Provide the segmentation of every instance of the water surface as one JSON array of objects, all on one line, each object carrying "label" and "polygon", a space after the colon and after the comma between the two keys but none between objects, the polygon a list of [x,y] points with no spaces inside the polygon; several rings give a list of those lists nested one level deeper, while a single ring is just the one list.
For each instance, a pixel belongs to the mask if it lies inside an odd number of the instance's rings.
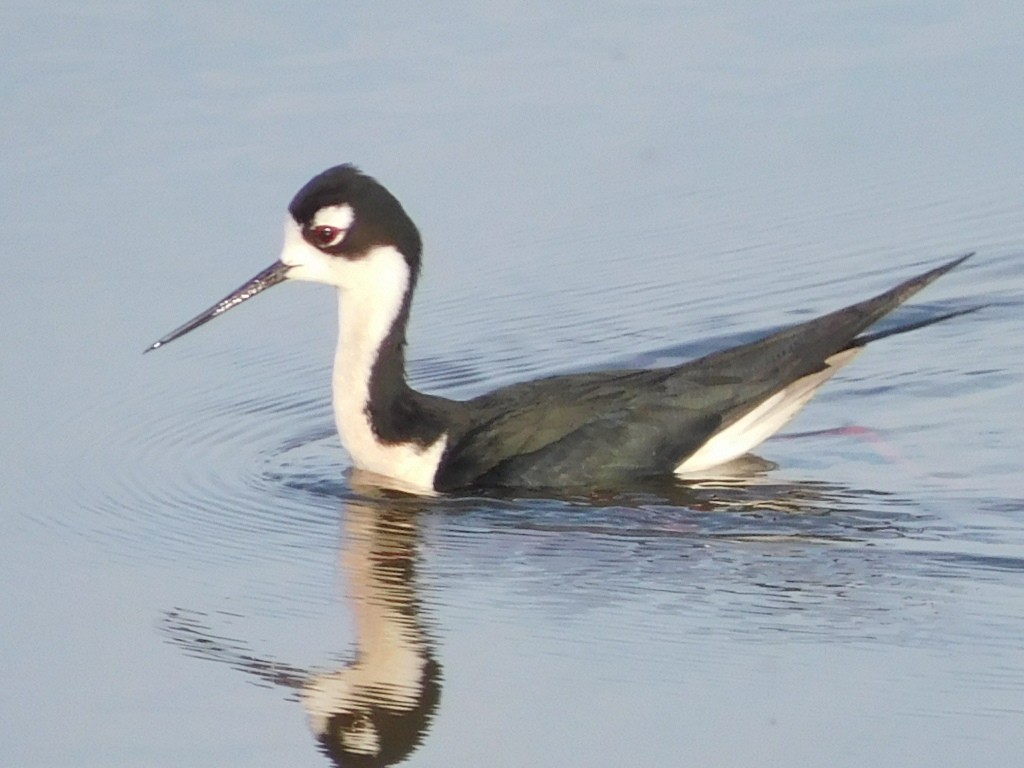
[{"label": "water surface", "polygon": [[[403,5],[352,10],[262,3],[179,6],[10,2],[0,13],[4,165],[0,196],[6,241],[0,295],[4,441],[0,501],[0,648],[8,681],[0,701],[0,763],[14,766],[329,765],[337,733],[415,765],[1015,765],[1024,745],[1024,505],[1020,397],[1024,371],[1023,109],[1018,6],[993,2],[767,9],[755,3],[573,7]],[[896,315],[903,322],[981,303],[986,310],[876,345],[828,386],[784,436],[766,443],[738,479],[685,487],[674,481],[564,499],[488,497],[418,500],[373,492],[354,479],[332,428],[327,382],[336,321],[329,289],[286,285],[166,349],[142,358],[142,348],[275,259],[286,201],[317,170],[354,160],[396,192],[423,230],[427,251],[410,340],[410,368],[417,387],[461,398],[522,378],[601,365],[661,365],[688,359],[866,296],[959,252],[979,253]]]}]

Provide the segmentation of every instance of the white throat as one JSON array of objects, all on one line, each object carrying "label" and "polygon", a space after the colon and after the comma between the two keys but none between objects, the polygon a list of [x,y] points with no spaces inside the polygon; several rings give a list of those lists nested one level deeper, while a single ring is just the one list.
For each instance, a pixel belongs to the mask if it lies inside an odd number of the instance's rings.
[{"label": "white throat", "polygon": [[378,246],[359,258],[345,264],[347,283],[339,289],[339,334],[333,374],[333,401],[336,424],[342,442],[357,468],[399,480],[415,489],[432,491],[434,476],[446,443],[445,434],[427,448],[414,443],[382,443],[373,430],[368,412],[370,380],[380,347],[390,331],[400,311],[410,278],[409,269],[401,253],[391,246]]}]

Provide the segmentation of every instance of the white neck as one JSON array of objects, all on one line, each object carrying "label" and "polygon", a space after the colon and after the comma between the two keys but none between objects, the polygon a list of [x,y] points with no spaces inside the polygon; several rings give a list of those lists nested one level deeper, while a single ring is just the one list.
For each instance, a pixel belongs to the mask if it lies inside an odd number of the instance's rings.
[{"label": "white neck", "polygon": [[365,412],[369,394],[369,382],[381,345],[391,329],[400,310],[409,275],[401,255],[392,248],[378,249],[365,257],[368,262],[372,260],[374,264],[358,265],[366,268],[364,285],[339,289],[339,331],[333,378],[333,393],[336,419],[343,441],[348,445],[351,429],[367,418]]},{"label": "white neck", "polygon": [[398,316],[410,278],[409,269],[401,253],[391,246],[376,248],[349,265],[354,277],[353,284],[339,290],[339,334],[333,374],[333,400],[336,423],[341,440],[357,468],[400,480],[415,488],[432,491],[434,475],[444,449],[445,437],[425,448],[414,443],[383,444],[373,431],[368,412],[370,378],[381,346]]}]

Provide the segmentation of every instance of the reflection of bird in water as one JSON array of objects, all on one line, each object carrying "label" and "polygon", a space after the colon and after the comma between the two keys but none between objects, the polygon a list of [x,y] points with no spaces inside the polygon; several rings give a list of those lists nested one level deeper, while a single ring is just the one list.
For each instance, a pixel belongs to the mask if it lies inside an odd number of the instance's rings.
[{"label": "reflection of bird in water", "polygon": [[440,696],[439,666],[428,652],[426,635],[420,623],[414,584],[415,520],[406,514],[373,505],[351,503],[346,507],[344,566],[350,581],[350,591],[356,623],[358,651],[356,661],[340,670],[314,676],[305,682],[300,695],[312,727],[325,751],[340,764],[387,765],[404,758],[420,740]]},{"label": "reflection of bird in water", "polygon": [[308,716],[310,726],[323,751],[338,765],[372,766],[390,765],[405,759],[422,740],[440,700],[440,667],[431,652],[429,638],[421,623],[415,585],[415,550],[417,531],[414,511],[408,512],[376,502],[352,503],[345,507],[342,564],[350,582],[349,592],[356,624],[356,658],[341,669],[325,672],[310,671],[253,656],[238,642],[212,634],[200,615],[179,611],[169,612],[163,625],[173,642],[193,656],[219,661],[273,684],[294,689]]},{"label": "reflection of bird in water", "polygon": [[[879,520],[856,509],[866,492],[820,483],[780,483],[769,480],[770,463],[748,456],[701,485],[666,482],[638,485],[622,493],[570,501],[516,499],[490,498],[434,500],[398,495],[390,499],[363,473],[353,473],[351,484],[379,498],[345,501],[341,566],[347,578],[357,637],[355,657],[338,670],[309,670],[256,655],[241,642],[214,633],[206,615],[185,611],[170,612],[163,623],[166,634],[188,655],[224,663],[265,683],[291,689],[306,711],[311,729],[322,750],[338,765],[391,765],[409,756],[425,738],[440,701],[441,675],[421,614],[416,581],[416,548],[423,514],[455,521],[462,537],[477,527],[487,542],[484,568],[500,567],[502,557],[511,556],[501,542],[502,530],[557,533],[534,540],[556,544],[557,554],[545,553],[545,566],[555,580],[561,578],[559,557],[566,557],[576,573],[584,561],[587,584],[628,578],[632,586],[662,579],[674,584],[681,576],[679,555],[691,552],[693,544],[711,540],[762,543],[840,544],[899,533],[899,522],[889,511]],[[806,559],[810,572],[767,574],[759,571],[751,578],[801,596],[801,609],[810,597],[844,590],[842,606],[852,604],[844,585],[862,578],[837,571],[831,555],[823,566],[828,579],[820,579],[815,558]],[[669,562],[660,560],[647,550],[638,576],[632,541],[667,541],[678,539]],[[603,551],[590,546],[596,534],[627,547]],[[293,490],[322,493],[320,485],[293,483]],[[529,540],[519,535],[517,547]]]}]

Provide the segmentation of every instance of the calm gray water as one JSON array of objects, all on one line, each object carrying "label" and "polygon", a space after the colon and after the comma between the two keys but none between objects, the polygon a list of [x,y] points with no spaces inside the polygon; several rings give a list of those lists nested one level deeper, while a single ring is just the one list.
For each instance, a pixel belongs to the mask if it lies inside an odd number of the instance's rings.
[{"label": "calm gray water", "polygon": [[[325,726],[413,765],[975,766],[1019,764],[1024,748],[1024,278],[1023,5],[1011,3],[735,4],[525,4],[200,4],[12,2],[0,9],[0,214],[4,235],[0,289],[1,426],[0,525],[0,766],[330,766],[316,733]],[[788,432],[762,446],[744,482],[646,487],[594,498],[417,500],[376,495],[353,478],[332,427],[328,390],[335,299],[326,288],[289,284],[163,351],[142,357],[142,348],[276,259],[286,201],[313,172],[351,160],[389,185],[420,225],[428,248],[409,349],[416,386],[457,397],[526,377],[603,365],[656,365],[680,361],[872,294],[944,258],[973,249],[979,254],[896,315],[904,322],[979,303],[984,311],[874,346],[825,390]]]}]

